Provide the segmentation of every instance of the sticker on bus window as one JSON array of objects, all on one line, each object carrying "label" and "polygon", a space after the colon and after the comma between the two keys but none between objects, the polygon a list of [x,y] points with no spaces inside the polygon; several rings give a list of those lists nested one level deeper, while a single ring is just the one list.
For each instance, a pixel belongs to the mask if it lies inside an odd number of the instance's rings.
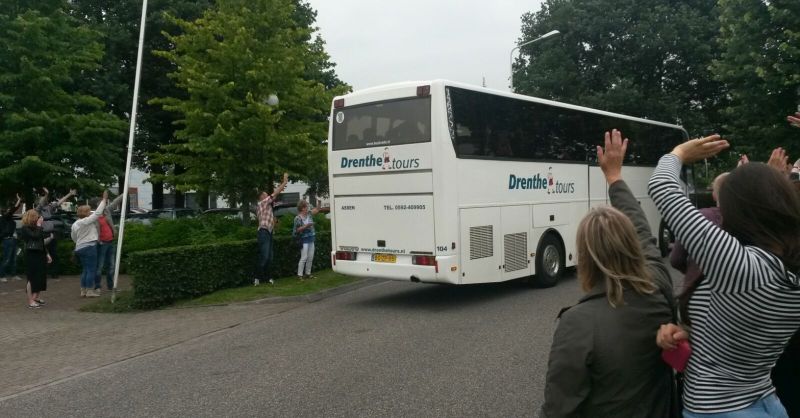
[{"label": "sticker on bus window", "polygon": [[341,124],[344,120],[344,113],[340,111],[336,115],[336,119],[337,123]]}]

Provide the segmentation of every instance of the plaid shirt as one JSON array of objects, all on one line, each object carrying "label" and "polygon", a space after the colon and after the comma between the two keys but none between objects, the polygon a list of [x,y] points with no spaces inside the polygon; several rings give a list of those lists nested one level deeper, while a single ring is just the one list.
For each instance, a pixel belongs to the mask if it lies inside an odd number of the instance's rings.
[{"label": "plaid shirt", "polygon": [[273,198],[271,195],[266,198],[258,202],[257,211],[257,215],[259,222],[259,229],[266,229],[271,233],[273,230],[274,220],[274,216],[272,208]]}]

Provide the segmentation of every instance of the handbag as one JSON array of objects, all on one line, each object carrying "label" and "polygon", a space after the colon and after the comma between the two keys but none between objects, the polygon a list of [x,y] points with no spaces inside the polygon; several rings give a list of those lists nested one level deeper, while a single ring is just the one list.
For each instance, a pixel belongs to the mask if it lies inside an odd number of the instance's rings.
[{"label": "handbag", "polygon": [[25,250],[28,251],[44,251],[44,244],[43,240],[39,239],[31,239],[25,241]]}]

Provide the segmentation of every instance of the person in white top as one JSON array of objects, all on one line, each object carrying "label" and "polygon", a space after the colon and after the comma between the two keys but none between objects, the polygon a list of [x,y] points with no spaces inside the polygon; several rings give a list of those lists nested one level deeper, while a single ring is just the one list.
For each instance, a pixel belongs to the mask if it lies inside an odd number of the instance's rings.
[{"label": "person in white top", "polygon": [[89,205],[82,205],[77,208],[77,215],[79,219],[73,223],[71,230],[71,236],[76,246],[74,251],[82,266],[81,281],[81,297],[96,297],[101,296],[94,289],[95,276],[97,273],[97,266],[98,256],[97,245],[99,235],[97,221],[99,217],[103,212],[107,204],[108,192],[104,190],[101,202],[93,213]]}]

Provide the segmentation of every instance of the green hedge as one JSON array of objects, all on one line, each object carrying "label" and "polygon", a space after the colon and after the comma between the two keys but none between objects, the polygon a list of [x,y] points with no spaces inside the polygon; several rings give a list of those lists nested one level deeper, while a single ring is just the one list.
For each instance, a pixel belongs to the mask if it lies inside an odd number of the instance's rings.
[{"label": "green hedge", "polygon": [[[252,282],[257,261],[257,240],[252,240],[185,246],[136,252],[129,254],[129,267],[133,277],[134,300],[132,305],[138,309],[150,309],[168,305],[178,300],[195,297],[225,288],[241,286]],[[276,235],[274,239],[275,252],[271,270],[274,277],[294,276],[299,262],[299,250],[291,247],[291,238],[287,235]],[[330,256],[331,244],[329,232],[319,232],[317,236],[313,270],[317,271],[330,268]]]}]

